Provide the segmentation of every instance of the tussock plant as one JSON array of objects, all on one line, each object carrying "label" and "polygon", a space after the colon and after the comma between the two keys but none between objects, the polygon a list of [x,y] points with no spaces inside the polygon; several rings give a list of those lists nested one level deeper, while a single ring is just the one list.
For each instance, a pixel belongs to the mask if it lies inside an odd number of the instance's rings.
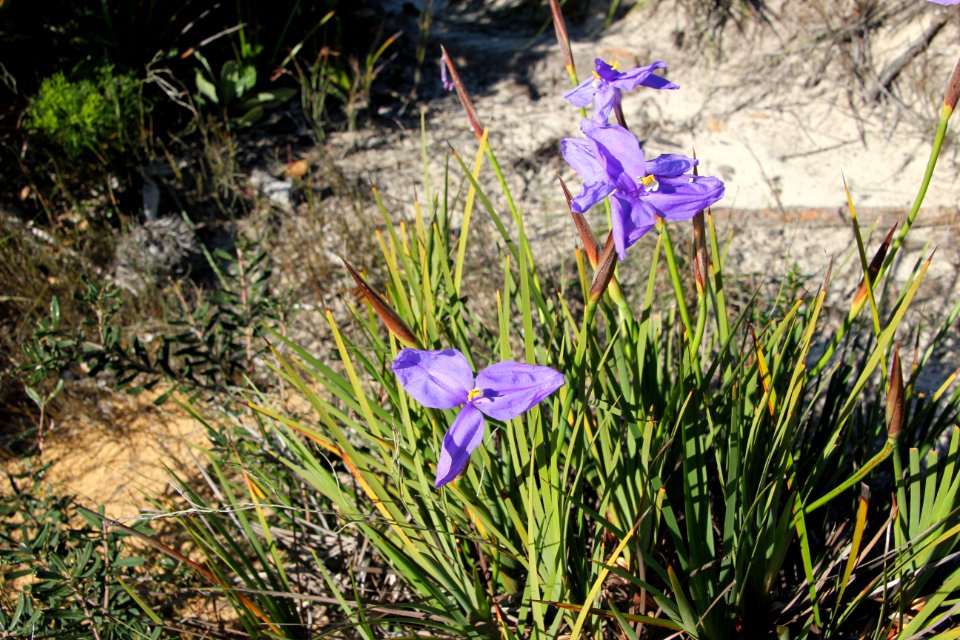
[{"label": "tussock plant", "polygon": [[[960,311],[954,304],[932,344],[908,356],[910,307],[935,256],[928,252],[901,286],[891,282],[892,266],[918,214],[960,89],[960,66],[949,84],[930,161],[912,211],[881,243],[863,235],[848,192],[851,231],[863,280],[838,327],[828,322],[825,302],[830,281],[773,304],[757,296],[735,313],[728,304],[723,252],[710,207],[724,196],[724,184],[709,175],[710,158],[650,154],[630,131],[621,105],[630,92],[679,89],[658,72],[664,62],[629,69],[598,59],[589,79],[579,83],[558,5],[553,15],[570,78],[571,124],[581,109],[580,134],[562,141],[563,156],[578,177],[576,190],[559,181],[582,243],[572,251],[577,276],[565,285],[552,282],[538,268],[537,253],[480,116],[446,50],[442,59],[478,142],[468,158],[451,151],[449,180],[414,204],[412,219],[401,220],[381,205],[380,255],[343,257],[360,297],[349,318],[326,313],[331,353],[314,355],[273,331],[268,362],[287,390],[283,404],[252,389],[247,398],[250,413],[210,427],[219,448],[204,471],[209,490],[183,489],[193,506],[181,520],[206,558],[192,561],[233,604],[246,632],[261,637],[607,638],[916,637],[955,638],[960,596],[960,430],[956,425],[960,396],[955,373],[930,390],[917,383]],[[468,281],[471,218],[487,215],[499,234],[493,295],[471,292]],[[621,287],[622,272],[640,268],[640,288]],[[452,198],[458,171],[466,193]],[[599,242],[590,228],[610,229]]]}]

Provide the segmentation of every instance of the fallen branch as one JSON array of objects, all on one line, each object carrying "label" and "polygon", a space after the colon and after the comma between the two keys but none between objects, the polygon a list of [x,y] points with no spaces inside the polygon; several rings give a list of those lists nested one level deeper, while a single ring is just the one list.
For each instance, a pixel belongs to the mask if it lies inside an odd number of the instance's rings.
[{"label": "fallen branch", "polygon": [[928,47],[931,42],[947,23],[946,15],[940,17],[934,22],[898,56],[886,65],[874,82],[868,96],[871,101],[877,101],[884,94],[889,92],[892,84],[907,65]]}]

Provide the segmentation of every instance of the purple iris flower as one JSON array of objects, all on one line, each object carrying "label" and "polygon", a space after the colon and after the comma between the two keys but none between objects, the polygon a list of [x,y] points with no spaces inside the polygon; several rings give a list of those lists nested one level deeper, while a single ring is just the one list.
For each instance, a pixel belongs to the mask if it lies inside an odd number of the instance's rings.
[{"label": "purple iris flower", "polygon": [[635,67],[625,72],[618,71],[618,64],[610,65],[598,57],[595,61],[595,70],[592,77],[564,95],[575,107],[585,108],[592,100],[595,105],[594,119],[601,124],[606,124],[611,110],[620,102],[621,90],[629,91],[641,86],[657,89],[679,89],[677,85],[660,76],[654,74],[654,70],[667,67],[663,61],[656,61],[646,67]]},{"label": "purple iris flower", "polygon": [[462,472],[472,451],[481,444],[484,432],[484,415],[497,420],[506,421],[521,415],[564,384],[564,375],[549,367],[506,361],[494,364],[481,371],[475,378],[466,358],[458,350],[420,350],[405,347],[397,356],[392,367],[400,383],[408,394],[427,408],[447,409],[463,405],[460,412],[444,436],[437,468],[435,487],[442,487]]},{"label": "purple iris flower", "polygon": [[567,138],[561,141],[563,156],[584,182],[580,192],[571,202],[573,212],[583,213],[610,195],[612,232],[619,259],[624,260],[627,249],[655,225],[657,216],[669,220],[686,220],[719,200],[724,194],[724,183],[715,177],[694,176],[690,173],[698,161],[683,155],[667,154],[646,161],[638,140],[626,129],[617,125],[603,125],[585,118],[580,126],[587,139]]}]

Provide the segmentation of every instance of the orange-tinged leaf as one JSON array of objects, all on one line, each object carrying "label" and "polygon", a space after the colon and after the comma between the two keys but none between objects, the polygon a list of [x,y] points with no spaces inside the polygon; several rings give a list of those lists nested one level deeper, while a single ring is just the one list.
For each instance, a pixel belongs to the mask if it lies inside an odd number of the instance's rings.
[{"label": "orange-tinged leaf", "polygon": [[851,541],[851,547],[842,578],[840,584],[840,589],[837,600],[837,608],[839,604],[848,585],[853,571],[857,563],[866,523],[870,493],[869,489],[866,485],[862,485],[856,515],[854,531]]},{"label": "orange-tinged leaf", "polygon": [[754,343],[757,358],[758,368],[764,389],[768,396],[768,409],[771,416],[775,414],[776,395],[775,391],[772,387],[772,378],[759,341],[756,334],[753,326],[751,324],[750,329]]}]

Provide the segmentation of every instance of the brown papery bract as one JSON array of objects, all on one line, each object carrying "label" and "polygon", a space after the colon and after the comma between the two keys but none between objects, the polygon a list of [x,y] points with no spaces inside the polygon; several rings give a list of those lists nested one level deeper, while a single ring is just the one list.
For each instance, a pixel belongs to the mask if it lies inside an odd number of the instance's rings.
[{"label": "brown papery bract", "polygon": [[959,98],[960,100],[960,59],[959,59],[952,75],[945,94],[944,101],[944,106],[949,109],[950,113],[955,109]]},{"label": "brown papery bract", "polygon": [[[892,240],[897,225],[896,222],[890,230],[868,266],[867,273],[869,280],[871,284],[875,283],[876,278],[883,263]],[[867,295],[867,280],[863,278],[855,294],[853,304],[856,305],[862,303]]]},{"label": "brown papery bract", "polygon": [[595,273],[594,279],[589,292],[589,300],[594,303],[599,301],[605,291],[613,278],[617,259],[616,251],[612,232],[608,236],[602,253],[599,259],[599,265]]},{"label": "brown papery bract", "polygon": [[419,347],[419,342],[411,330],[381,296],[375,292],[349,263],[346,259],[340,256],[345,266],[367,301],[372,307],[387,329],[403,343],[411,347]]},{"label": "brown papery bract", "polygon": [[902,429],[905,411],[905,395],[901,363],[899,355],[899,344],[895,348],[890,370],[886,410],[887,434],[889,439],[897,439]]},{"label": "brown papery bract", "polygon": [[582,243],[592,268],[597,269],[599,258],[599,246],[595,236],[585,218],[582,214],[577,213],[572,210],[572,197],[562,178],[558,174],[558,178],[565,197],[568,208],[578,231]]},{"label": "brown papery bract", "polygon": [[564,63],[571,80],[576,81],[576,71],[569,38],[560,5],[558,0],[550,0],[550,7],[556,35],[559,46],[564,56]]},{"label": "brown papery bract", "polygon": [[483,134],[483,128],[480,123],[468,93],[461,79],[457,70],[443,45],[441,45],[442,59],[449,72],[462,106],[467,116],[471,126],[477,138],[482,140]]}]

